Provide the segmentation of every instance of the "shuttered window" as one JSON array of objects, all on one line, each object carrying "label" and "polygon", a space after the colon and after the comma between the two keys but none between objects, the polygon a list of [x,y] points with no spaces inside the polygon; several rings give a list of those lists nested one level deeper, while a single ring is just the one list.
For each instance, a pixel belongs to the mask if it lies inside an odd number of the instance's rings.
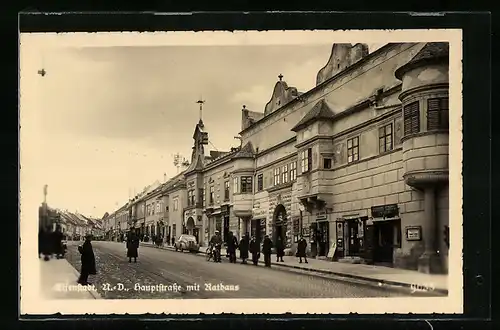
[{"label": "shuttered window", "polygon": [[420,132],[420,118],[419,103],[420,102],[416,101],[409,104],[404,107],[404,135],[414,134]]},{"label": "shuttered window", "polygon": [[435,98],[428,100],[427,119],[427,130],[449,129],[449,103],[448,98]]}]

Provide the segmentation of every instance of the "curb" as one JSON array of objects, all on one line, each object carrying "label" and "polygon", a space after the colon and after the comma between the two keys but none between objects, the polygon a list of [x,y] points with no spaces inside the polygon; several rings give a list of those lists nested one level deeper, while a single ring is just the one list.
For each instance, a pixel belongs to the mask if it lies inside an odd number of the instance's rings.
[{"label": "curb", "polygon": [[[86,291],[95,299],[103,299],[101,295],[97,291],[91,290]],[[65,258],[65,260],[72,269],[78,279],[79,275],[80,277],[80,273],[76,270],[78,269],[74,268]]]},{"label": "curb", "polygon": [[[282,264],[272,263],[272,265],[284,268],[289,268],[301,270],[316,273],[341,277],[366,282],[370,282],[366,284],[377,284],[377,286],[383,285],[396,287],[410,289],[413,285],[408,283],[379,279],[357,275],[349,274],[326,270],[320,269],[314,269],[298,266],[286,264]],[[140,242],[140,246],[155,248],[159,249],[175,251],[175,249],[170,247],[155,247],[157,246],[141,243]],[[432,293],[437,293],[445,295],[448,295],[448,290],[446,289],[437,288],[432,291]],[[204,256],[206,253],[200,249],[199,253],[194,254],[197,255]],[[263,261],[259,260],[260,265],[265,263]],[[224,255],[223,258],[227,259]]]}]

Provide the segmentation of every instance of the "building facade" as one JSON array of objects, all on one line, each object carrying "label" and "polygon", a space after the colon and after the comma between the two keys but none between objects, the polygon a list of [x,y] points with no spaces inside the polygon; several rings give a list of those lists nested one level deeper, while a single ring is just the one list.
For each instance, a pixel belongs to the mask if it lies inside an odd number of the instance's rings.
[{"label": "building facade", "polygon": [[308,252],[311,256],[343,262],[379,264],[431,273],[448,272],[448,247],[444,237],[449,224],[448,145],[448,43],[391,43],[371,53],[365,44],[334,44],[328,62],[317,74],[317,85],[307,92],[301,92],[286,83],[281,74],[262,113],[242,107],[241,145],[228,152],[205,154],[205,147],[208,143],[208,133],[201,118],[195,128],[190,166],[178,177],[177,188],[162,189],[162,194],[168,197],[169,230],[177,237],[182,233],[192,234],[204,245],[217,229],[226,237],[230,230],[239,237],[248,232],[260,239],[267,234],[273,240],[282,239],[290,253],[294,252],[300,235],[308,240]]}]

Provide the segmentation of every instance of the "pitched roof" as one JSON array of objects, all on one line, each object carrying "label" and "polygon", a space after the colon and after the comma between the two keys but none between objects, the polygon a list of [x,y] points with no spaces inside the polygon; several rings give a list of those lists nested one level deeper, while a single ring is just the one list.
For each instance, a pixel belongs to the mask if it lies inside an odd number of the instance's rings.
[{"label": "pitched roof", "polygon": [[322,99],[314,105],[312,109],[290,130],[296,132],[305,127],[309,124],[315,121],[320,120],[332,120],[335,115],[328,105],[324,99]]},{"label": "pitched roof", "polygon": [[426,43],[424,47],[407,63],[397,69],[395,73],[396,78],[401,79],[404,74],[410,70],[417,67],[425,64],[434,63],[443,63],[449,60],[449,42],[431,42],[430,43]]},{"label": "pitched roof", "polygon": [[254,150],[253,146],[251,142],[249,142],[243,146],[233,157],[234,158],[253,158],[254,156]]}]

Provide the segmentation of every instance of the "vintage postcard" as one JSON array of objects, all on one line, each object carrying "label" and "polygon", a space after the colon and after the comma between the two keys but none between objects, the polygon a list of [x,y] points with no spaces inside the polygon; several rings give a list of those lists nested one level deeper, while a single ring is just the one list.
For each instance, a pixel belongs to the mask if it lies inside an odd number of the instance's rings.
[{"label": "vintage postcard", "polygon": [[20,35],[20,142],[21,314],[117,314],[320,313],[463,313],[462,245],[462,34],[460,30],[362,30],[358,31],[270,31],[134,33],[36,33]]}]

